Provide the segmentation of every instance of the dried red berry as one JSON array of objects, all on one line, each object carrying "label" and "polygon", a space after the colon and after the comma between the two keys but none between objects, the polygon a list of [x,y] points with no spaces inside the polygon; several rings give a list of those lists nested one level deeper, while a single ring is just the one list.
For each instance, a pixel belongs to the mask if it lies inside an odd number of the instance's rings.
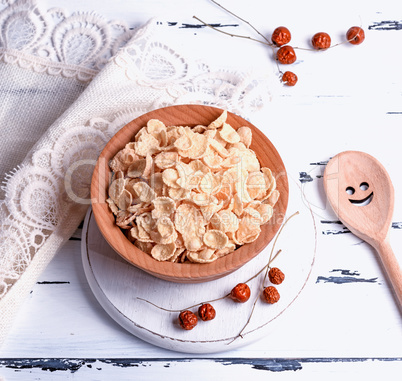
[{"label": "dried red berry", "polygon": [[201,305],[198,310],[199,317],[204,321],[212,320],[215,318],[216,314],[216,312],[212,305],[208,303]]},{"label": "dried red berry", "polygon": [[285,85],[289,86],[293,86],[297,83],[298,79],[297,75],[292,72],[288,71],[287,71],[283,74],[282,79],[282,81]]},{"label": "dried red berry", "polygon": [[243,303],[249,300],[251,294],[250,289],[248,285],[244,283],[238,283],[232,290],[230,295],[232,299],[238,302]]},{"label": "dried red berry", "polygon": [[277,58],[280,63],[285,64],[291,64],[295,62],[296,60],[296,54],[294,50],[291,46],[287,45],[285,45],[280,48],[277,52]]},{"label": "dried red berry", "polygon": [[275,29],[271,37],[271,41],[277,46],[281,46],[289,43],[291,39],[291,34],[289,30],[285,27],[281,26]]},{"label": "dried red berry", "polygon": [[265,301],[270,304],[273,304],[279,301],[280,297],[279,293],[275,287],[273,286],[269,286],[265,288],[263,292],[263,296]]},{"label": "dried red berry", "polygon": [[346,39],[347,37],[348,42],[354,45],[358,45],[362,43],[365,39],[365,34],[363,29],[359,27],[355,26],[349,29],[346,34]]},{"label": "dried red berry", "polygon": [[329,35],[327,33],[323,32],[319,32],[314,35],[312,39],[312,46],[315,48],[313,49],[322,50],[328,49],[331,45],[331,39]]},{"label": "dried red berry", "polygon": [[197,316],[192,312],[188,310],[187,310],[180,312],[179,319],[179,323],[182,328],[186,330],[190,330],[194,328],[197,325],[198,321]]},{"label": "dried red berry", "polygon": [[271,268],[268,274],[270,282],[277,285],[281,284],[285,278],[285,276],[283,272],[278,268],[274,267],[275,268]]}]

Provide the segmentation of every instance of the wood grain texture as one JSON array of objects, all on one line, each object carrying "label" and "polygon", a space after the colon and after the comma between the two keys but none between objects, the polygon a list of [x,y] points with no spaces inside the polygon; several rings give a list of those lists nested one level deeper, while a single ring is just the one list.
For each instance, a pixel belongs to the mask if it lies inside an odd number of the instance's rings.
[{"label": "wood grain texture", "polygon": [[[298,61],[291,67],[300,79],[294,88],[283,87],[264,112],[247,116],[271,139],[285,162],[289,178],[299,182],[303,193],[299,201],[307,199],[313,208],[318,228],[318,249],[311,284],[274,331],[261,340],[230,352],[209,355],[208,358],[174,352],[147,343],[126,332],[106,314],[93,295],[82,268],[79,241],[71,240],[60,250],[40,278],[33,290],[20,312],[6,343],[0,350],[0,375],[7,380],[106,380],[117,379],[166,380],[191,379],[200,375],[205,380],[227,379],[278,380],[329,380],[380,379],[395,380],[402,372],[401,346],[402,336],[401,316],[374,249],[353,234],[339,221],[327,203],[322,184],[323,171],[329,158],[339,152],[352,149],[369,152],[385,165],[394,183],[395,197],[394,227],[390,233],[393,250],[402,263],[402,180],[400,168],[400,134],[402,118],[402,71],[395,47],[400,46],[402,3],[397,1],[374,2],[341,0],[328,2],[324,8],[309,0],[289,2],[288,12],[283,12],[283,2],[270,2],[270,12],[260,12],[262,1],[221,0],[222,4],[249,21],[268,37],[274,28],[283,23],[291,29],[294,45],[307,47],[313,33],[326,30],[337,43],[350,25],[360,25],[366,30],[366,41],[356,48],[346,44],[324,52],[298,51]],[[273,65],[272,52],[264,46],[228,37],[206,28],[186,28],[185,24],[195,24],[194,14],[207,22],[225,25],[239,23],[239,27],[224,27],[227,32],[252,35],[250,28],[217,8],[208,0],[139,1],[44,0],[46,7],[65,7],[67,16],[76,11],[95,12],[108,19],[126,20],[131,27],[141,26],[155,15],[161,24],[169,23],[175,42],[187,43],[192,52],[213,65],[250,69],[257,67],[269,71]],[[292,236],[290,252],[304,255],[305,248]],[[301,171],[310,175],[313,181],[302,182],[298,180]],[[40,91],[36,84],[33,91]]]},{"label": "wood grain texture", "polygon": [[284,219],[288,203],[289,188],[286,170],[281,157],[272,143],[259,129],[239,116],[229,112],[227,122],[235,129],[245,126],[250,127],[253,133],[253,139],[250,148],[254,150],[260,162],[261,166],[270,168],[276,181],[281,196],[274,208],[274,213],[271,219],[265,224],[261,226],[261,234],[257,240],[249,244],[244,245],[232,253],[207,264],[162,262],[157,261],[134,246],[124,235],[120,229],[115,223],[115,219],[106,202],[111,173],[108,163],[129,141],[133,141],[136,134],[151,119],[159,119],[167,125],[186,126],[207,125],[217,118],[224,110],[215,107],[196,105],[178,105],[152,111],[134,120],[121,129],[109,142],[101,153],[94,171],[91,186],[91,195],[93,210],[97,223],[102,233],[108,242],[121,256],[134,265],[149,273],[162,279],[182,283],[196,283],[214,280],[231,273],[242,266],[261,252],[272,239],[278,230]]},{"label": "wood grain texture", "polygon": [[324,175],[324,187],[329,201],[333,209],[340,219],[354,234],[370,244],[376,249],[396,293],[400,306],[402,306],[402,271],[389,243],[389,236],[394,208],[394,190],[392,182],[387,172],[380,162],[367,153],[355,151],[345,151],[332,158],[327,165]]},{"label": "wood grain texture", "polygon": [[[352,359],[338,358],[243,358],[234,357],[222,358],[203,357],[195,359],[190,357],[178,358],[141,358],[129,357],[127,358],[52,358],[46,359],[34,358],[6,359],[0,360],[0,370],[5,377],[7,381],[16,381],[32,379],[44,381],[86,379],[91,380],[108,381],[112,379],[153,381],[157,379],[173,380],[178,379],[199,379],[198,374],[202,373],[203,380],[227,379],[228,375],[233,374],[233,379],[252,379],[253,381],[278,380],[284,381],[295,380],[295,372],[297,371],[296,378],[315,381],[326,380],[335,381],[340,374],[353,376],[357,374],[365,379],[381,379],[385,377],[389,380],[395,380],[402,369],[402,358],[356,358]],[[197,373],[196,369],[203,369],[201,373]]]}]

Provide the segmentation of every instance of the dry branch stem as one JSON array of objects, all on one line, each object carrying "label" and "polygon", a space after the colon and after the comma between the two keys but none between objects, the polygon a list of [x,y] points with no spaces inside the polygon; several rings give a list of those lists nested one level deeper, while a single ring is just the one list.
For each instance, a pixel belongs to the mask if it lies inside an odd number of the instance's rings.
[{"label": "dry branch stem", "polygon": [[212,2],[221,8],[228,13],[232,15],[248,25],[259,35],[266,41],[268,45],[274,47],[274,44],[272,43],[259,31],[249,22],[237,15],[231,11],[224,7],[220,4],[214,0],[211,0]]},{"label": "dry branch stem", "polygon": [[221,30],[203,21],[197,17],[195,16],[192,17],[206,26],[220,33],[222,33],[229,36],[234,37],[252,40],[253,41],[266,45],[270,46],[270,44],[264,41],[263,41],[256,39],[253,38],[249,36],[234,34]]},{"label": "dry branch stem", "polygon": [[257,302],[260,297],[262,292],[263,292],[264,288],[265,281],[268,275],[269,269],[270,269],[270,265],[274,259],[278,256],[281,251],[281,250],[278,251],[274,257],[272,257],[277,240],[281,232],[289,220],[293,217],[299,214],[298,210],[288,218],[282,225],[274,241],[271,251],[268,263],[258,274],[260,274],[265,268],[266,270],[262,283],[262,287],[255,300],[247,321],[237,336],[232,339],[228,344],[228,345],[235,341],[239,337],[243,338],[243,333],[250,322]]}]

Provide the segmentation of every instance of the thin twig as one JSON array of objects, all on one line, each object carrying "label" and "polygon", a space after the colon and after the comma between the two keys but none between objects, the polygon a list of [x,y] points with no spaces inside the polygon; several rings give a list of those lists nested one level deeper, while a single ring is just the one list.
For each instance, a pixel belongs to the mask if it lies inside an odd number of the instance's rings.
[{"label": "thin twig", "polygon": [[182,312],[182,311],[191,309],[206,303],[211,303],[216,301],[221,300],[229,296],[230,294],[231,293],[227,294],[222,297],[207,301],[198,303],[194,305],[180,309],[170,309],[164,308],[149,301],[140,297],[138,297],[136,298],[140,300],[146,302],[154,306],[155,307],[160,309],[164,311],[171,312]]},{"label": "thin twig", "polygon": [[281,252],[283,250],[278,250],[277,254],[270,260],[269,261],[262,269],[253,276],[243,283],[248,283],[259,275],[267,268],[269,268],[270,265],[274,260]]},{"label": "thin twig", "polygon": [[267,42],[252,38],[253,37],[235,34],[230,33],[219,29],[203,21],[197,17],[195,16],[192,17],[197,20],[206,26],[216,31],[232,37],[234,37],[246,39],[250,40],[266,45],[270,46]]},{"label": "thin twig", "polygon": [[228,13],[232,15],[248,25],[259,35],[266,41],[268,45],[274,47],[274,44],[269,41],[263,34],[254,27],[251,23],[237,15],[231,11],[224,7],[220,4],[214,0],[211,0],[212,2],[221,8]]},{"label": "thin twig", "polygon": [[[197,20],[206,26],[216,31],[229,36],[234,37],[246,39],[263,44],[267,46],[271,47],[276,64],[278,72],[282,73],[279,67],[279,64],[275,54],[275,48],[273,44],[253,38],[249,36],[240,35],[234,34],[218,29],[215,27],[203,21],[194,15],[193,18]],[[255,29],[254,27],[251,28]],[[228,12],[232,13],[229,11],[228,11]]]},{"label": "thin twig", "polygon": [[270,266],[270,263],[278,256],[281,251],[280,249],[272,259],[272,256],[276,242],[282,230],[289,220],[293,217],[299,214],[298,210],[286,220],[282,225],[274,241],[271,251],[268,263],[258,274],[260,274],[266,268],[266,272],[264,276],[262,284],[262,288],[258,294],[255,300],[247,321],[237,336],[232,339],[227,345],[228,345],[235,341],[239,337],[243,338],[243,336],[242,335],[246,328],[250,322],[257,302],[261,295],[262,290],[263,291],[266,278],[267,278]]},{"label": "thin twig", "polygon": [[[280,71],[279,63],[276,56],[275,51],[276,46],[270,41],[258,30],[251,23],[239,16],[233,12],[224,7],[216,1],[215,0],[211,0],[211,1],[225,11],[248,25],[260,36],[266,41],[267,45],[271,47],[273,56],[274,57],[278,72],[281,74],[283,74],[281,70]],[[255,41],[262,43],[262,41],[256,40]],[[253,40],[255,39],[249,38]]]},{"label": "thin twig", "polygon": [[137,297],[137,299],[145,302],[148,303],[157,308],[168,312],[180,312],[183,310],[177,310],[167,309],[157,305],[147,300],[140,297]]},{"label": "thin twig", "polygon": [[282,250],[278,250],[278,251],[275,256],[271,259],[270,263],[271,263],[275,260]]},{"label": "thin twig", "polygon": [[[353,38],[334,44],[330,46],[326,49],[318,49],[306,48],[298,47],[294,47],[292,48],[296,50],[313,51],[315,52],[320,51],[324,51],[341,45],[350,43],[350,42],[354,40],[356,36],[353,37]],[[210,0],[212,1],[214,0]]]},{"label": "thin twig", "polygon": [[[262,292],[264,288],[262,286],[262,288],[255,299],[253,305],[252,309],[250,313],[247,321],[238,335],[231,340],[227,345],[228,345],[235,341],[239,337],[243,338],[242,334],[250,322],[252,316],[257,302],[260,297]],[[270,263],[277,257],[282,250],[279,250],[275,256],[271,259],[267,265],[262,268],[259,272],[247,281],[244,283],[248,283],[251,280],[258,276],[260,274],[266,269],[266,273],[264,277],[263,284],[265,283],[265,280],[267,276],[269,267],[270,267]]]},{"label": "thin twig", "polygon": [[242,334],[248,325],[250,321],[252,316],[257,302],[259,298],[261,293],[259,293],[254,302],[253,305],[252,309],[250,313],[247,321],[241,330],[238,334],[238,335],[233,338],[227,345],[229,345],[235,341],[236,339],[240,337],[243,338]]}]

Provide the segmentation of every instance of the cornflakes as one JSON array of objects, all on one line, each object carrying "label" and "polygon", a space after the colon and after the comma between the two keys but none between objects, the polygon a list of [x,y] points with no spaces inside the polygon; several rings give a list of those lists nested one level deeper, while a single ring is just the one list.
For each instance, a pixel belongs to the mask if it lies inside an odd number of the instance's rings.
[{"label": "cornflakes", "polygon": [[112,171],[112,180],[109,186],[107,204],[114,215],[118,226],[126,231],[127,238],[138,248],[158,261],[201,263],[209,263],[236,250],[240,246],[255,241],[261,233],[261,226],[271,219],[275,205],[280,196],[275,179],[270,169],[261,166],[254,152],[249,148],[252,142],[252,130],[245,126],[235,130],[227,121],[227,110],[207,126],[198,125],[193,128],[185,126],[167,126],[160,120],[152,119],[136,134],[134,141],[129,143],[113,157],[109,164]]}]

